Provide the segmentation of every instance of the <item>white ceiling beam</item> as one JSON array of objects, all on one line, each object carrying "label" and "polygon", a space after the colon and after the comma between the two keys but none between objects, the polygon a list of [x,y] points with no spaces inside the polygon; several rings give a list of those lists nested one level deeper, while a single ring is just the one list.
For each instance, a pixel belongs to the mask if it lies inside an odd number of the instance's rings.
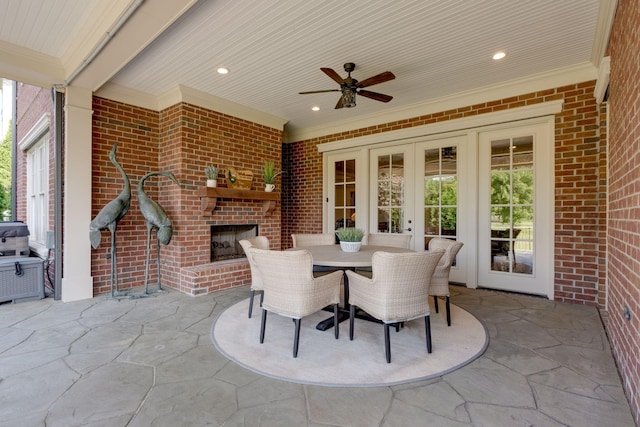
[{"label": "white ceiling beam", "polygon": [[145,0],[135,12],[110,40],[93,60],[82,71],[74,81],[73,85],[90,89],[96,91],[134,58],[159,35],[192,6],[198,1],[196,0]]}]

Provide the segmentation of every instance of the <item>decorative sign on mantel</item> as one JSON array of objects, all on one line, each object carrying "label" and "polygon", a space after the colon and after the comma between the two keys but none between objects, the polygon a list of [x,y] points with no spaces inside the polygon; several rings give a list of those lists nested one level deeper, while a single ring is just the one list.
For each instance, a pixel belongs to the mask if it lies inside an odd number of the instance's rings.
[{"label": "decorative sign on mantel", "polygon": [[232,167],[228,167],[226,173],[227,187],[234,189],[251,189],[252,182],[253,178],[253,172],[249,170],[237,170]]}]

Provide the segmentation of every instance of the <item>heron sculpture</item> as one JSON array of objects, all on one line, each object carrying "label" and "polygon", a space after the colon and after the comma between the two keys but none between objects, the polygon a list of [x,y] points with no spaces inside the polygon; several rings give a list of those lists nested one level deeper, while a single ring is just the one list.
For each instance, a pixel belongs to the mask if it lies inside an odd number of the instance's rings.
[{"label": "heron sculpture", "polygon": [[151,238],[152,230],[156,229],[157,247],[157,263],[158,289],[152,292],[158,292],[162,291],[161,281],[160,260],[160,244],[168,245],[171,239],[173,231],[171,222],[163,208],[146,194],[144,190],[144,183],[150,176],[160,175],[168,177],[180,187],[179,182],[171,172],[164,171],[147,173],[139,182],[137,188],[138,201],[140,210],[146,221],[147,231],[147,246],[144,285],[145,289],[144,293],[149,295],[148,282],[149,268],[151,245]]},{"label": "heron sculpture", "polygon": [[106,204],[91,222],[89,228],[90,230],[89,235],[91,244],[94,249],[99,247],[101,240],[101,231],[105,229],[109,229],[111,236],[111,275],[110,292],[112,298],[119,297],[126,295],[119,293],[118,288],[116,245],[116,235],[117,223],[123,218],[130,208],[131,194],[130,181],[123,168],[116,159],[117,141],[109,152],[109,158],[112,163],[120,173],[124,182],[124,187],[120,194],[113,200]]}]

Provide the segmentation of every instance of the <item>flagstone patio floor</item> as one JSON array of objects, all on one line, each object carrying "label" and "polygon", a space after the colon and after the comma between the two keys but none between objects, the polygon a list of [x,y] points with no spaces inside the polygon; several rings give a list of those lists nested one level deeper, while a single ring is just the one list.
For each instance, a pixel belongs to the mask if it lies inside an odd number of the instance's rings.
[{"label": "flagstone patio floor", "polygon": [[599,426],[635,427],[598,311],[592,307],[555,302],[536,297],[454,286],[451,300],[481,320],[491,336],[486,353],[465,367],[432,380],[388,387],[364,388],[336,388],[296,384],[268,378],[242,368],[218,353],[211,343],[210,330],[215,317],[227,307],[249,296],[248,287],[236,288],[194,298],[172,291],[147,298],[114,300],[101,296],[67,304],[50,298],[0,306],[0,426],[172,426],[491,426]]}]

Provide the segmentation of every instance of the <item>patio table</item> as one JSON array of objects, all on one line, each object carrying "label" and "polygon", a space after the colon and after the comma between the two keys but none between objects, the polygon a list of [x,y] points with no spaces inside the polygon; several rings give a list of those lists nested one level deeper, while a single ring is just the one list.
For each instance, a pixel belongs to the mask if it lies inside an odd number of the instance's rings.
[{"label": "patio table", "polygon": [[[335,245],[328,245],[308,246],[292,248],[287,250],[297,250],[306,249],[311,253],[313,260],[313,265],[320,267],[329,267],[342,270],[348,269],[353,270],[357,268],[370,268],[372,265],[372,256],[374,252],[381,251],[399,253],[413,252],[411,249],[386,246],[362,245],[358,252],[346,252],[342,251],[339,244]],[[348,279],[346,273],[343,277],[344,281],[344,308],[339,311],[339,323],[349,318],[349,302]],[[323,331],[334,326],[334,321],[333,316],[319,323],[316,328]],[[364,319],[371,320],[367,315]]]}]

